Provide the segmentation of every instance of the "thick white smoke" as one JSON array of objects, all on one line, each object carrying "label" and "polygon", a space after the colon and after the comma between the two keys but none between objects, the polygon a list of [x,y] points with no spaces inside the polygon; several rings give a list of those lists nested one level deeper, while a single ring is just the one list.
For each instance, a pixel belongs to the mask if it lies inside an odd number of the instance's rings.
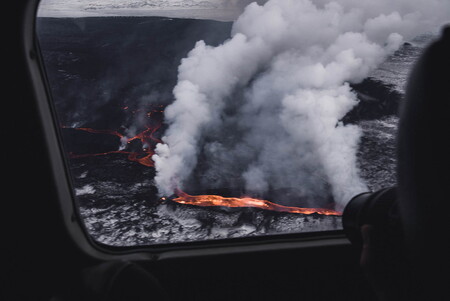
[{"label": "thick white smoke", "polygon": [[169,195],[189,181],[199,164],[199,158],[207,162],[203,171],[206,176],[197,181],[203,186],[233,185],[233,179],[238,179],[248,194],[264,196],[267,192],[288,187],[295,188],[298,198],[319,199],[330,193],[341,209],[352,195],[367,189],[358,175],[356,155],[360,132],[358,127],[338,122],[358,102],[348,83],[360,82],[407,39],[436,28],[449,20],[450,12],[450,1],[413,1],[399,0],[395,1],[343,0],[339,1],[271,0],[262,6],[252,2],[234,23],[231,38],[218,47],[210,47],[200,40],[179,66],[178,83],[174,90],[175,101],[165,110],[165,118],[169,126],[153,157],[157,172],[155,179],[160,195]]}]

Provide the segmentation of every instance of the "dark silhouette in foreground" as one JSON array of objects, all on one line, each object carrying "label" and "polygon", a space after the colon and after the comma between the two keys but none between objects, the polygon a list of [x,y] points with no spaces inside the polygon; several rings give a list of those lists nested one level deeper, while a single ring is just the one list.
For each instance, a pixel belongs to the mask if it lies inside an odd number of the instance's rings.
[{"label": "dark silhouette in foreground", "polygon": [[[449,227],[448,209],[450,200],[446,193],[447,186],[450,182],[448,168],[450,149],[446,140],[450,137],[448,130],[449,103],[450,99],[448,85],[450,81],[444,74],[450,70],[450,27],[446,27],[441,38],[428,47],[414,68],[408,85],[406,98],[402,107],[398,143],[398,183],[395,207],[399,223],[369,223],[362,225],[359,245],[361,249],[360,264],[379,300],[385,301],[412,300],[440,300],[446,289],[446,278],[442,272],[447,272],[449,264],[447,256],[450,254],[447,231]],[[101,297],[105,300],[126,300],[134,293],[134,300],[140,300],[146,291],[152,291],[153,300],[166,300],[167,296],[162,288],[150,274],[128,263],[113,263],[101,264],[87,271],[85,276],[94,300]],[[104,282],[104,277],[93,277],[98,273],[104,273],[108,270],[116,271],[110,274],[113,285],[98,284],[97,278]],[[122,275],[121,270],[129,272],[126,277]],[[147,285],[134,285],[141,282]],[[129,292],[122,297],[123,292]],[[300,295],[297,300],[303,300]]]},{"label": "dark silhouette in foreground", "polygon": [[[442,32],[442,37],[427,48],[411,73],[400,117],[400,123],[398,135],[398,189],[397,202],[402,236],[392,233],[394,229],[383,229],[368,223],[361,227],[362,245],[360,263],[379,300],[441,300],[447,293],[450,246],[448,231],[450,227],[448,186],[450,182],[449,164],[450,146],[448,139],[450,138],[449,124],[450,106],[449,80],[450,62],[450,26],[447,25]],[[397,240],[392,239],[393,235],[397,235]]]},{"label": "dark silhouette in foreground", "polygon": [[[12,117],[5,135],[7,143],[4,166],[11,167],[6,170],[5,199],[2,203],[6,226],[2,227],[2,251],[6,250],[2,266],[0,293],[0,300],[162,300],[168,294],[174,300],[372,300],[361,277],[348,246],[330,245],[313,248],[276,248],[266,251],[221,254],[219,247],[216,255],[206,256],[191,250],[192,257],[158,260],[149,256],[131,263],[113,260],[114,251],[103,252],[111,257],[98,258],[84,252],[72,238],[63,221],[55,178],[65,176],[54,173],[49,147],[53,141],[46,143],[46,133],[36,99],[36,93],[27,58],[36,58],[36,52],[26,47],[25,42],[31,42],[33,35],[31,23],[36,1],[29,0],[4,3],[14,7],[5,9],[11,16],[7,28],[13,39],[6,44],[11,53],[4,57],[14,63],[6,64],[5,77],[8,82],[5,95],[15,95],[5,99],[3,111]],[[448,72],[450,68],[449,28],[443,38],[428,49],[413,73],[409,87],[407,101],[402,113],[399,140],[399,202],[406,240],[400,258],[391,258],[379,250],[376,229],[367,226],[363,227],[365,246],[361,259],[365,269],[380,298],[387,300],[444,300],[447,293],[448,253],[449,206],[446,188],[449,182],[448,165],[450,151],[448,146],[449,86]],[[71,226],[80,223],[74,215]],[[392,279],[397,280],[394,286],[386,283]],[[401,266],[390,266],[393,261]]]}]

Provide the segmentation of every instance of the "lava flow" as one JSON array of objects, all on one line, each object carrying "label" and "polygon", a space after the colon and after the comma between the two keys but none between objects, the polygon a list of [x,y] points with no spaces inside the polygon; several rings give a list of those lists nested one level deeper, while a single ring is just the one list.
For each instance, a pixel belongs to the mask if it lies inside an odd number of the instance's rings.
[{"label": "lava flow", "polygon": [[84,131],[91,133],[98,134],[106,134],[113,135],[119,137],[122,142],[125,139],[125,142],[128,144],[135,140],[140,140],[143,147],[141,151],[126,151],[122,150],[110,151],[101,153],[87,154],[77,154],[69,153],[71,158],[80,158],[92,156],[99,156],[113,154],[127,154],[130,161],[136,162],[149,167],[153,167],[154,163],[152,159],[154,152],[150,147],[157,144],[163,142],[154,136],[155,132],[161,127],[161,124],[157,124],[155,127],[147,126],[147,128],[133,137],[129,138],[117,131],[111,130],[100,130],[88,128],[74,128],[75,130]]},{"label": "lava flow", "polygon": [[119,151],[110,151],[101,153],[89,154],[77,154],[69,153],[70,158],[81,158],[95,156],[100,156],[112,154],[127,154],[130,161],[133,161],[141,164],[145,166],[152,167],[154,166],[154,161],[153,163],[152,157],[154,154],[154,152],[149,150],[145,150],[144,149],[143,154],[137,153],[139,152]]},{"label": "lava flow", "polygon": [[182,204],[186,204],[206,207],[211,206],[234,207],[251,207],[274,211],[283,212],[302,214],[315,214],[339,216],[343,213],[330,209],[316,208],[310,208],[290,207],[277,204],[264,200],[247,197],[238,198],[232,197],[224,197],[216,195],[200,195],[192,196],[180,190],[176,190],[177,197],[172,199],[172,201]]},{"label": "lava flow", "polygon": [[[177,198],[170,198],[170,200],[178,203],[206,207],[217,206],[234,208],[245,207],[252,207],[267,210],[299,214],[315,214],[335,216],[339,216],[343,213],[334,210],[321,208],[305,208],[284,206],[265,200],[248,197],[243,197],[239,198],[233,197],[224,197],[216,195],[190,195],[178,189],[176,192]],[[143,131],[130,138],[115,130],[101,130],[89,128],[72,128],[75,130],[83,131],[95,134],[105,134],[117,136],[123,142],[128,144],[135,140],[139,140],[142,145],[142,151],[133,151],[119,150],[90,154],[77,154],[69,153],[71,158],[80,158],[94,156],[100,156],[112,154],[127,154],[130,161],[136,162],[148,167],[154,167],[154,163],[152,159],[154,152],[153,147],[158,143],[163,143],[160,139],[155,137],[155,133],[161,128],[161,122],[154,126],[149,126]],[[162,113],[164,110],[154,110],[146,114],[148,118],[154,113]],[[123,109],[128,111],[128,106]]]}]

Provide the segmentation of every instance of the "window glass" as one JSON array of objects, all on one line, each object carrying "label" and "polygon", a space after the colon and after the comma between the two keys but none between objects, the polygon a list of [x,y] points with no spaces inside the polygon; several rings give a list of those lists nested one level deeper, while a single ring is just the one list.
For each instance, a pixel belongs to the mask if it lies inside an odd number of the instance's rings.
[{"label": "window glass", "polygon": [[341,212],[352,196],[365,191],[396,185],[395,137],[397,129],[398,113],[410,69],[426,45],[436,37],[449,5],[438,0],[405,5],[405,1],[363,1],[341,0],[300,1],[280,0],[261,1],[201,0],[114,1],[110,0],[45,0],[38,6],[37,35],[50,88],[63,148],[70,172],[74,198],[89,234],[98,242],[113,246],[134,246],[336,230],[341,230]]}]

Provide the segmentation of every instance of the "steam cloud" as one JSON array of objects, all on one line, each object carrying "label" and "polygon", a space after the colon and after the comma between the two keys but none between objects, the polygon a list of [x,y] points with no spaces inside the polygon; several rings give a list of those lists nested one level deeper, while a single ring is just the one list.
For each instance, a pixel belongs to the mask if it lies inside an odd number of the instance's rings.
[{"label": "steam cloud", "polygon": [[338,208],[342,209],[351,196],[367,189],[358,175],[356,153],[361,132],[356,125],[343,125],[340,121],[358,101],[348,84],[361,81],[406,40],[424,32],[434,30],[447,21],[450,14],[450,2],[437,0],[425,1],[399,0],[395,1],[341,0],[337,2],[300,0],[271,0],[262,6],[255,3],[248,5],[243,13],[234,23],[231,38],[218,47],[210,47],[200,40],[179,66],[178,83],[174,89],[175,101],[165,110],[165,120],[169,126],[153,157],[157,173],[155,181],[161,195],[171,195],[175,189],[193,185],[201,188],[242,187],[244,193],[263,197],[269,195],[315,205],[325,202],[331,194]]}]

